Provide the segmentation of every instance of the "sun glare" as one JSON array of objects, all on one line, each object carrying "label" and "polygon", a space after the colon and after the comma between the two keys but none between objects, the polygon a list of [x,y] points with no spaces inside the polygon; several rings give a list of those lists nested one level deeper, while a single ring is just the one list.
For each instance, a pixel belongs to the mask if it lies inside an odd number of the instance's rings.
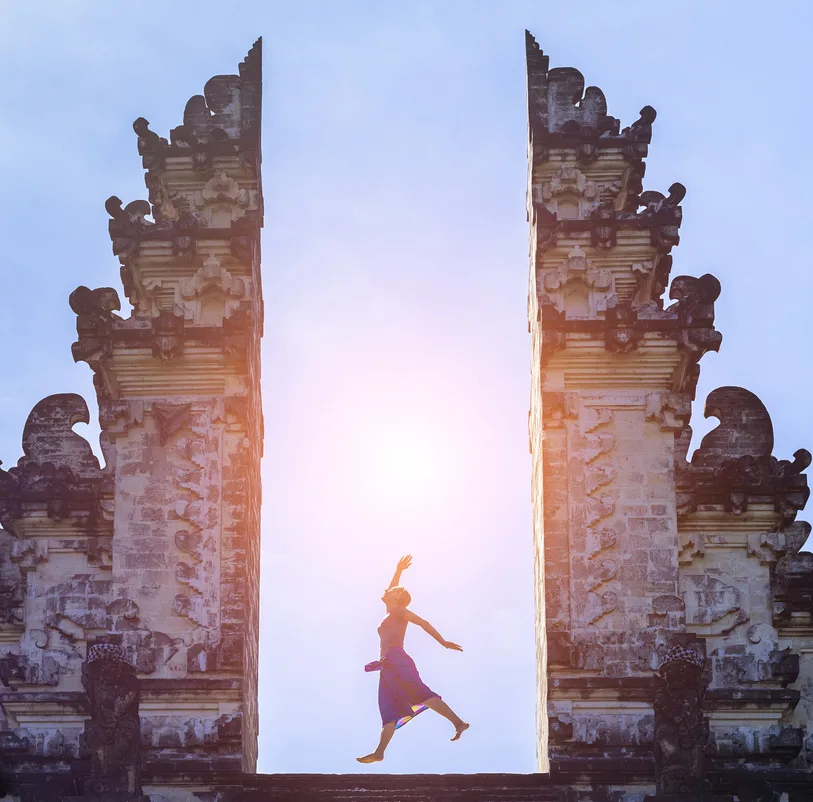
[{"label": "sun glare", "polygon": [[382,496],[392,497],[404,495],[426,497],[434,493],[444,474],[443,455],[441,447],[424,433],[404,429],[397,431],[382,431],[371,437],[365,467],[372,489]]}]

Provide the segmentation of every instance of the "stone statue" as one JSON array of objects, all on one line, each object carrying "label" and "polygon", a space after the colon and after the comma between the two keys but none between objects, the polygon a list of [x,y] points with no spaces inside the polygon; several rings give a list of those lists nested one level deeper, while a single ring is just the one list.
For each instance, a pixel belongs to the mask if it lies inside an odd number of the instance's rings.
[{"label": "stone statue", "polygon": [[708,738],[709,724],[702,712],[702,704],[708,682],[704,677],[705,657],[699,651],[683,646],[673,646],[667,653],[660,668],[654,700],[655,734],[656,785],[658,794],[673,794],[702,793],[710,788],[705,778],[704,751]]},{"label": "stone statue", "polygon": [[82,681],[90,700],[91,718],[85,725],[84,741],[91,758],[91,774],[85,785],[85,795],[120,800],[139,799],[141,795],[140,776],[140,754],[139,683],[135,669],[127,660],[124,650],[119,646],[108,644],[98,644],[90,647],[83,671]]}]

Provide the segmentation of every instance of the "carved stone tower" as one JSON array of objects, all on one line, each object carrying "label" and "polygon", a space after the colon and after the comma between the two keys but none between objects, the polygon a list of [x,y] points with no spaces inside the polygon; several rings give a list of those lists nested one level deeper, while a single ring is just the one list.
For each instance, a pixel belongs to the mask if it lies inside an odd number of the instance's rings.
[{"label": "carved stone tower", "polygon": [[132,312],[121,316],[117,290],[80,287],[69,298],[78,323],[73,358],[88,363],[94,374],[105,464],[102,468],[87,443],[70,429],[75,422],[89,420],[86,403],[76,395],[53,395],[36,405],[24,427],[23,456],[16,467],[0,472],[0,546],[4,600],[0,630],[0,677],[8,690],[0,695],[7,736],[1,745],[24,787],[25,771],[65,786],[66,778],[88,769],[88,746],[80,736],[90,711],[82,683],[82,664],[94,643],[115,645],[140,677],[141,781],[146,786],[172,786],[226,772],[254,771],[256,763],[258,610],[262,427],[259,350],[263,315],[260,267],[260,233],[263,213],[260,165],[261,45],[258,40],[234,75],[215,76],[187,103],[182,123],[163,139],[140,117],[134,125],[150,201],[107,200],[110,236]]},{"label": "carved stone tower", "polygon": [[[682,792],[709,790],[700,753],[712,757],[711,773],[753,762],[777,772],[803,769],[813,758],[810,711],[797,710],[801,687],[813,688],[813,636],[810,605],[791,587],[813,586],[810,555],[796,555],[811,527],[793,520],[809,496],[804,471],[811,455],[799,450],[793,462],[774,459],[771,420],[758,398],[742,388],[720,388],[708,396],[706,415],[720,417],[721,425],[706,437],[689,464],[690,414],[703,353],[719,349],[722,337],[714,328],[714,305],[721,287],[712,275],[670,277],[686,188],[675,182],[666,194],[643,190],[645,163],[656,113],[649,105],[627,129],[607,113],[606,97],[574,68],[552,68],[532,36],[527,33],[530,257],[529,325],[532,338],[531,448],[532,452],[539,676],[538,735],[540,770],[550,768],[553,778],[591,778],[592,782],[647,791],[658,769],[658,789]],[[678,758],[657,733],[670,733],[668,704],[656,732],[653,675],[672,649],[669,665],[689,667],[667,675],[667,686],[696,681],[691,699],[701,700],[711,728],[682,734]]]}]

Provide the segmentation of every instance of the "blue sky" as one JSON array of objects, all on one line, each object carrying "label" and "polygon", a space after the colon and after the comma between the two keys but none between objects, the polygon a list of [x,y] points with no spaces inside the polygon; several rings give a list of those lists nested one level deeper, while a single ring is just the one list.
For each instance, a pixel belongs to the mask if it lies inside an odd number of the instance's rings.
[{"label": "blue sky", "polygon": [[712,272],[723,282],[716,323],[725,336],[721,352],[704,358],[694,423],[701,434],[715,423],[702,420],[702,401],[713,387],[739,383],[759,394],[773,415],[778,457],[813,444],[809,414],[810,266],[813,262],[808,33],[813,12],[805,2],[683,2],[679,8],[644,2],[583,3],[502,1],[193,3],[11,2],[0,3],[0,163],[5,282],[0,308],[5,367],[0,400],[0,455],[7,467],[19,458],[21,428],[34,402],[53,392],[78,392],[92,399],[90,370],[70,358],[75,321],[66,299],[76,285],[119,287],[117,262],[110,252],[104,200],[113,193],[126,201],[146,196],[131,122],[142,114],[161,135],[181,122],[184,104],[213,74],[232,72],[258,34],[265,42],[264,185],[266,194],[264,387],[267,455],[264,466],[261,771],[349,772],[377,740],[376,680],[361,670],[377,653],[378,599],[401,552],[413,552],[416,564],[405,577],[417,610],[466,651],[447,653],[420,632],[409,633],[408,644],[426,680],[475,725],[458,744],[447,743],[446,723],[427,713],[398,733],[382,772],[534,771],[534,669],[532,561],[527,438],[528,381],[524,27],[531,28],[554,66],[576,66],[607,94],[610,113],[629,125],[645,103],[659,110],[644,187],[664,191],[675,180],[688,186],[674,275]]}]

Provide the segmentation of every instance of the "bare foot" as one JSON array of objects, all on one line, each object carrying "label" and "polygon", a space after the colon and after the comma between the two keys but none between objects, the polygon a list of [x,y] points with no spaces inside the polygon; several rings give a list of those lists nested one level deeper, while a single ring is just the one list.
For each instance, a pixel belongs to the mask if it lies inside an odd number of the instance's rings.
[{"label": "bare foot", "polygon": [[454,741],[458,740],[461,736],[463,732],[467,730],[471,725],[465,722],[461,722],[456,728],[454,737],[450,740]]},{"label": "bare foot", "polygon": [[368,764],[383,761],[385,755],[374,752],[365,756],[357,758],[357,761],[361,763]]}]

